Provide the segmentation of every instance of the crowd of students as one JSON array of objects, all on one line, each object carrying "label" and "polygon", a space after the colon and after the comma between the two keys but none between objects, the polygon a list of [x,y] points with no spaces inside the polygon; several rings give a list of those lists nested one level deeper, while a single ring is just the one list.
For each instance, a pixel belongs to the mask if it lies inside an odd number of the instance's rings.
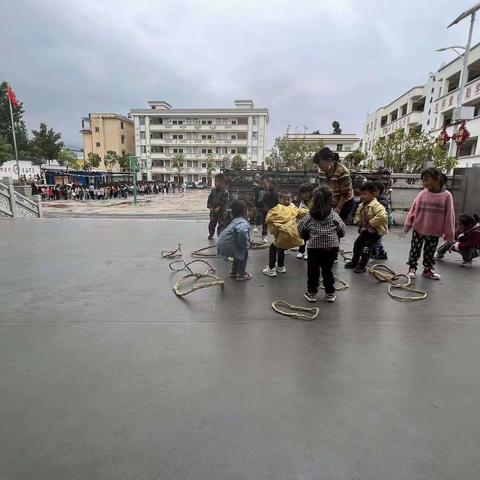
[{"label": "crowd of students", "polygon": [[[41,195],[43,201],[60,200],[101,200],[121,198],[125,199],[134,194],[134,185],[122,183],[100,184],[85,186],[74,183],[70,184],[46,186],[37,184],[34,181],[31,185],[32,189],[32,195]],[[184,191],[185,187],[176,183],[139,182],[137,185],[137,194],[141,196],[146,195],[153,195],[175,193]]]},{"label": "crowd of students", "polygon": [[[291,192],[278,192],[274,179],[267,178],[255,186],[255,202],[254,233],[262,226],[262,237],[265,241],[267,232],[273,235],[274,241],[269,245],[268,265],[261,271],[270,278],[286,273],[285,252],[298,248],[297,258],[307,260],[307,286],[304,296],[307,301],[316,302],[321,277],[325,291],[325,300],[333,303],[336,299],[335,288],[334,265],[337,261],[341,240],[346,232],[346,219],[354,213],[354,221],[358,228],[358,235],[354,243],[352,258],[344,266],[359,274],[365,273],[370,258],[386,260],[388,256],[382,241],[393,222],[390,205],[384,194],[384,184],[366,181],[360,188],[360,199],[355,203],[350,175],[348,171],[327,147],[314,154],[313,161],[319,168],[320,186],[302,185],[298,191],[299,206],[293,205]],[[428,168],[421,173],[423,189],[416,197],[408,214],[403,230],[405,234],[412,230],[412,235],[408,262],[408,276],[412,279],[416,278],[419,259],[423,250],[423,277],[433,280],[439,280],[440,276],[434,269],[436,260],[441,260],[447,252],[462,254],[462,266],[470,268],[473,259],[480,255],[480,229],[479,218],[475,215],[462,214],[458,218],[455,231],[455,215],[452,196],[446,188],[447,177],[437,168]],[[218,236],[217,248],[220,256],[233,258],[231,277],[238,281],[250,280],[252,276],[247,270],[251,226],[249,210],[245,201],[235,200],[229,206],[229,196],[224,175],[220,174],[215,177],[215,184],[208,201],[210,212],[209,238],[213,237],[216,227]],[[446,241],[437,249],[441,237]]]}]

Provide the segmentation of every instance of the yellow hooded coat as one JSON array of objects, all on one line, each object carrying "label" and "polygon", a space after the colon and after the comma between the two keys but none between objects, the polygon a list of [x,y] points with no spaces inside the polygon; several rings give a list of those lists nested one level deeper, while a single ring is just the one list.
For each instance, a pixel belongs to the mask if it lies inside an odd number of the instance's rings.
[{"label": "yellow hooded coat", "polygon": [[275,236],[274,244],[278,247],[285,250],[301,246],[304,242],[299,235],[296,220],[302,218],[308,213],[308,209],[300,209],[293,205],[287,206],[279,204],[268,211],[266,220],[268,231]]}]

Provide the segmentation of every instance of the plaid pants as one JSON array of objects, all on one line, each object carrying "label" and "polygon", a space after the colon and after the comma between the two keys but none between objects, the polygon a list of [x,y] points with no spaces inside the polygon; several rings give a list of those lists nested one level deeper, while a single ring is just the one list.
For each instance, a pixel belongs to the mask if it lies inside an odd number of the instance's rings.
[{"label": "plaid pants", "polygon": [[423,266],[426,268],[433,268],[435,264],[434,255],[439,241],[439,237],[422,235],[413,230],[411,242],[411,246],[409,255],[408,264],[412,269],[417,269],[418,261],[421,255],[423,245],[424,245],[423,262]]}]

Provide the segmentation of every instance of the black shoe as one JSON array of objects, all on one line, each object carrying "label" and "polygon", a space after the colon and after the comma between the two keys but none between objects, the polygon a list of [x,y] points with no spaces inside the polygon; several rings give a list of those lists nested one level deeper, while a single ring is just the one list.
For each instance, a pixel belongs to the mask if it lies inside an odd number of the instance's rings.
[{"label": "black shoe", "polygon": [[377,254],[374,258],[378,260],[387,260],[388,258],[387,254],[388,253],[385,252]]},{"label": "black shoe", "polygon": [[213,239],[213,235],[209,235],[208,238],[209,240]]},{"label": "black shoe", "polygon": [[354,269],[354,273],[364,273],[366,272],[366,268],[361,266],[356,266]]},{"label": "black shoe", "polygon": [[350,269],[355,269],[357,265],[357,264],[351,261],[347,262],[344,266],[345,268]]}]

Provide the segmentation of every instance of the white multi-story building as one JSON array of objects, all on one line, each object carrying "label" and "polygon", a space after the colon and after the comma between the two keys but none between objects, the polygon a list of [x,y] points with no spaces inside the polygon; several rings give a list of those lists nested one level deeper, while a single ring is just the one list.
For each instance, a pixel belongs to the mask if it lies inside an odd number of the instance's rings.
[{"label": "white multi-story building", "polygon": [[[130,111],[134,120],[136,156],[141,159],[143,167],[143,178],[147,180],[174,181],[201,181],[205,183],[217,173],[219,173],[222,166],[227,166],[237,154],[252,168],[264,165],[267,143],[268,108],[255,108],[252,100],[235,100],[235,108],[219,109],[174,109],[165,101],[148,101],[149,109],[134,109]],[[180,154],[184,160],[178,165],[176,159]],[[213,159],[214,164],[209,167],[207,163]]]},{"label": "white multi-story building", "polygon": [[360,138],[354,134],[337,134],[307,133],[303,134],[297,133],[287,133],[287,140],[303,140],[307,143],[314,144],[318,144],[320,141],[323,142],[324,146],[329,148],[333,151],[338,153],[341,161],[343,161],[347,155],[359,147]]},{"label": "white multi-story building", "polygon": [[[437,72],[430,74],[426,85],[414,87],[388,105],[377,110],[368,116],[365,124],[362,150],[371,158],[375,158],[374,151],[374,145],[380,139],[392,135],[401,128],[406,134],[412,130],[425,132],[436,138],[440,135],[441,130],[444,124],[450,137],[454,132],[454,123],[453,114],[457,104],[461,71],[463,66],[463,55],[440,67]],[[474,118],[467,121],[466,126],[470,133],[470,137],[462,146],[459,156],[459,167],[480,166],[480,143],[478,139],[480,135],[480,43],[472,47],[470,54],[466,85],[461,105],[474,107]],[[453,145],[449,153],[457,153]]]}]

